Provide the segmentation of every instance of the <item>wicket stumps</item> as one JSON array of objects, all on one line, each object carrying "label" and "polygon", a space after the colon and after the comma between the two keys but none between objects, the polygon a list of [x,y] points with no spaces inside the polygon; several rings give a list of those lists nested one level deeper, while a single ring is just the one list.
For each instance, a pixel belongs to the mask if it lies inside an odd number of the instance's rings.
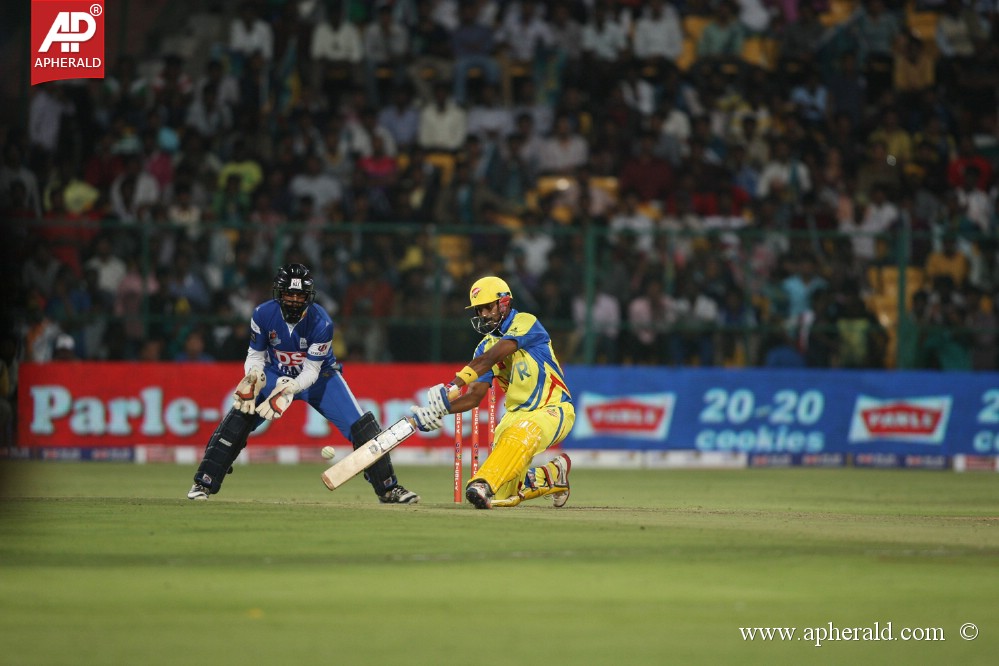
[{"label": "wicket stumps", "polygon": [[[463,499],[463,413],[455,413],[454,483],[454,503],[461,503]],[[470,467],[471,479],[477,474],[479,464],[480,426],[480,409],[477,405],[471,411],[471,462]],[[487,448],[490,451],[493,445],[496,422],[496,395],[494,385],[490,385],[487,399],[488,411]]]}]

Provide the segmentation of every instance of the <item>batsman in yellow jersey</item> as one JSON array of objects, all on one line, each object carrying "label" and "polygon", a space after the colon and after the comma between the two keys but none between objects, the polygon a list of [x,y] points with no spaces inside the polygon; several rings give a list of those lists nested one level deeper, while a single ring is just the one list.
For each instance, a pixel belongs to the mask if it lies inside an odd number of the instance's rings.
[{"label": "batsman in yellow jersey", "polygon": [[[563,507],[569,499],[570,457],[563,453],[540,467],[531,467],[533,457],[564,440],[574,424],[575,412],[564,374],[554,353],[549,335],[535,315],[516,311],[511,305],[513,296],[506,282],[498,277],[490,276],[477,280],[470,289],[470,309],[474,310],[473,327],[484,336],[469,364],[460,370],[449,384],[439,384],[428,390],[427,406],[411,408],[419,430],[430,431],[440,428],[445,415],[467,411],[480,404],[495,377],[505,394],[505,414],[496,427],[492,451],[466,487],[466,499],[478,509],[516,505],[525,500],[551,495],[554,507]],[[449,399],[448,394],[452,386],[469,387],[461,397]]]}]

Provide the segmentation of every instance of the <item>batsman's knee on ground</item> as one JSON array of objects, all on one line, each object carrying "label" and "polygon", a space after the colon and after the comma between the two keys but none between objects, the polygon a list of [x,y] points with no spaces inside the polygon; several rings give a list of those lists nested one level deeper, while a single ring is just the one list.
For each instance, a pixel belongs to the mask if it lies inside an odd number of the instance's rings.
[{"label": "batsman's knee on ground", "polygon": [[547,494],[544,489],[534,490],[524,484],[530,470],[545,477],[540,468],[531,469],[531,463],[535,455],[562,441],[568,433],[574,422],[574,411],[571,404],[522,414],[513,413],[504,418],[496,429],[494,449],[470,482],[485,481],[493,492],[494,503],[515,497],[517,502]]}]

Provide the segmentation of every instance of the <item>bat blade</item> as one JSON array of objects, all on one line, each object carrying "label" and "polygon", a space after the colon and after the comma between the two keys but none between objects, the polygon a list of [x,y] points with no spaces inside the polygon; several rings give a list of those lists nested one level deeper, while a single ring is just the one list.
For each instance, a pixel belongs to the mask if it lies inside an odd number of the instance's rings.
[{"label": "bat blade", "polygon": [[416,429],[411,419],[403,418],[393,424],[367,443],[359,447],[340,461],[323,472],[322,477],[323,482],[331,491],[336,489],[369,467],[397,446],[403,441],[415,433]]}]

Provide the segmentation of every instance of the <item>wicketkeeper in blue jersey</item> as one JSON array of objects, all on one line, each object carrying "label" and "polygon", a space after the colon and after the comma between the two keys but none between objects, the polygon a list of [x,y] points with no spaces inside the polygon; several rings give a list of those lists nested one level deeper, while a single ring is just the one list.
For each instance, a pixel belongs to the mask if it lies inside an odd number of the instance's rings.
[{"label": "wicketkeeper in blue jersey", "polygon": [[[248,435],[264,421],[280,418],[295,400],[305,401],[326,418],[357,448],[377,436],[382,429],[371,412],[363,412],[341,373],[341,368],[332,351],[334,324],[325,309],[316,302],[314,281],[307,267],[301,264],[288,264],[279,269],[273,281],[273,298],[255,308],[250,323],[250,341],[244,366],[245,375],[236,388],[232,407],[211,436],[187,497],[193,500],[205,500],[217,493],[240,451],[246,446]],[[410,504],[419,502],[419,496],[399,484],[389,457],[385,455],[367,469],[365,475],[381,503]]]}]

